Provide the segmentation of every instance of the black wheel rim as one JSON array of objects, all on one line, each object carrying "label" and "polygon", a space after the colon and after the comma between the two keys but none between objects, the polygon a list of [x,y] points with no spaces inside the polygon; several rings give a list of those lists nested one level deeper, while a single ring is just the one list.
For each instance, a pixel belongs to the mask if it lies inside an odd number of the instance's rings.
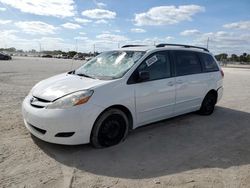
[{"label": "black wheel rim", "polygon": [[103,121],[98,133],[98,138],[100,145],[105,146],[105,147],[115,145],[119,143],[123,138],[126,130],[126,122],[122,116],[118,114],[113,114],[108,117]]}]

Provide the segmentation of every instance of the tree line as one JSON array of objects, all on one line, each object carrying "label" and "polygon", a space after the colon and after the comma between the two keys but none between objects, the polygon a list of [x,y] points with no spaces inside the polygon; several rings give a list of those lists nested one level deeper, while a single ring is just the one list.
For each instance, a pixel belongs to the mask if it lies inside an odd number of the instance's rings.
[{"label": "tree line", "polygon": [[225,53],[220,53],[222,54],[215,55],[215,58],[219,61],[226,61],[224,60],[235,62],[245,62],[250,63],[250,54],[244,53],[241,55],[231,54],[231,56],[229,56],[229,55]]}]

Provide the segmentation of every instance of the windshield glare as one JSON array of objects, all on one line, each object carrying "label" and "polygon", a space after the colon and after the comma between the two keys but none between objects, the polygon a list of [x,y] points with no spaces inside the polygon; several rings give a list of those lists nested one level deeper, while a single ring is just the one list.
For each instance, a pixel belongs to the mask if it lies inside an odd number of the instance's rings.
[{"label": "windshield glare", "polygon": [[81,75],[85,75],[91,77],[99,79],[115,79],[120,78],[138,61],[145,53],[146,52],[138,51],[111,51],[107,52],[104,52],[99,55],[91,60],[75,71],[75,74]]}]

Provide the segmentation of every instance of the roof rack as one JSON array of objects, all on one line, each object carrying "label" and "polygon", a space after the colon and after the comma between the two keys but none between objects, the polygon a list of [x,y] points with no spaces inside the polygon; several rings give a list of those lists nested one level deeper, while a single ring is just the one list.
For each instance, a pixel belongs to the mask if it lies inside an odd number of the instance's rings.
[{"label": "roof rack", "polygon": [[157,49],[158,47],[173,46],[178,46],[186,48],[194,48],[201,49],[207,52],[208,52],[210,51],[206,48],[196,46],[186,45],[178,44],[174,44],[163,43],[156,45]]},{"label": "roof rack", "polygon": [[143,47],[148,45],[125,45],[120,48],[122,48],[135,47]]}]

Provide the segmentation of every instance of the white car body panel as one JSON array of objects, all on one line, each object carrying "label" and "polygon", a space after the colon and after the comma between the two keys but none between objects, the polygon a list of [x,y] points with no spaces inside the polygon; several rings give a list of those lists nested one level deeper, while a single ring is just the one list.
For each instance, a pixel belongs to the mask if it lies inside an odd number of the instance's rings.
[{"label": "white car body panel", "polygon": [[[30,132],[37,137],[48,142],[69,145],[73,145],[77,144],[88,143],[90,138],[90,135],[93,123],[96,119],[96,118],[104,109],[99,106],[94,105],[89,103],[80,107],[74,107],[70,109],[65,110],[57,109],[53,110],[47,109],[41,109],[32,107],[29,102],[32,96],[27,96],[24,101],[22,107],[22,112],[24,119],[25,125]],[[68,138],[64,137],[60,138],[54,136],[58,133],[62,133],[63,132],[76,132],[73,136]],[[48,131],[44,135],[32,128],[31,125],[36,127]]]},{"label": "white car body panel", "polygon": [[207,88],[209,88],[209,81],[210,77],[209,73],[203,73],[201,74],[195,74],[183,76],[176,77],[176,94],[175,115],[179,115],[180,114],[189,112],[193,110],[197,110],[200,108],[202,100],[203,100],[205,95],[207,92]]},{"label": "white car body panel", "polygon": [[175,78],[167,78],[165,79],[157,80],[153,81],[140,83],[138,84],[134,84],[131,86],[135,93],[135,101],[137,121],[137,126],[160,120],[164,118],[171,117],[173,114],[175,102]]},{"label": "white car body panel", "polygon": [[93,88],[99,85],[101,85],[111,81],[106,81],[88,78],[84,77],[80,77],[76,75],[72,75],[70,74],[64,73],[39,82],[34,88],[32,92],[32,95],[49,101],[52,101],[65,95],[73,92],[88,89]]}]

